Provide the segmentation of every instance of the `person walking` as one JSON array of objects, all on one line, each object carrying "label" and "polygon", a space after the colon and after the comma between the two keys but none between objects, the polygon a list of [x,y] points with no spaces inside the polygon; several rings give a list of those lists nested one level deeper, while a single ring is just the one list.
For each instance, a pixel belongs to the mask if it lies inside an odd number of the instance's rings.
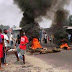
[{"label": "person walking", "polygon": [[10,45],[13,46],[13,42],[14,38],[13,37],[13,33],[11,33],[10,38]]},{"label": "person walking", "polygon": [[17,48],[15,52],[14,50],[14,52],[17,58],[17,61],[19,61],[18,53],[16,52],[20,52],[23,57],[23,62],[25,65],[25,57],[26,45],[29,41],[28,40],[27,36],[24,36],[26,35],[22,33],[21,35],[20,44]]},{"label": "person walking", "polygon": [[[6,55],[8,50],[8,46],[9,40],[7,35],[7,31],[8,30],[4,29],[4,34],[3,32],[4,38],[5,50],[3,50],[3,55],[2,62],[4,65],[8,65],[6,62]],[[5,51],[7,52],[4,52]]]}]

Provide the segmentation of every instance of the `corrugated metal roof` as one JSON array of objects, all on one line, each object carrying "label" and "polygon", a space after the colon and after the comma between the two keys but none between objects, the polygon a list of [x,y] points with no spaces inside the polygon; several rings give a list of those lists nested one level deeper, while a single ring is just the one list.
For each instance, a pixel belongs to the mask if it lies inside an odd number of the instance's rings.
[{"label": "corrugated metal roof", "polygon": [[17,27],[15,28],[12,29],[14,30],[21,30],[23,28]]},{"label": "corrugated metal roof", "polygon": [[72,26],[62,26],[67,29],[72,29]]},{"label": "corrugated metal roof", "polygon": [[72,29],[72,27],[67,27],[67,29]]}]

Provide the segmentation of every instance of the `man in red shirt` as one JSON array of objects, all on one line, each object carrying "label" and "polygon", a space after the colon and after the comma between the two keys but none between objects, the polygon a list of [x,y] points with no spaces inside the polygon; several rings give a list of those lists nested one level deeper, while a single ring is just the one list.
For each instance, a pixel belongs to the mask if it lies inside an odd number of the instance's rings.
[{"label": "man in red shirt", "polygon": [[17,61],[19,61],[18,55],[17,52],[20,52],[23,57],[23,62],[25,65],[25,56],[24,56],[26,48],[26,44],[29,42],[27,36],[26,38],[25,34],[22,33],[21,36],[21,38],[19,47],[17,47],[15,54],[17,58]]},{"label": "man in red shirt", "polygon": [[[3,69],[1,66],[1,59],[3,56],[3,52],[4,40],[4,36],[1,34],[2,32],[1,28],[0,31],[0,70],[4,70]],[[1,41],[2,39],[2,43]]]}]

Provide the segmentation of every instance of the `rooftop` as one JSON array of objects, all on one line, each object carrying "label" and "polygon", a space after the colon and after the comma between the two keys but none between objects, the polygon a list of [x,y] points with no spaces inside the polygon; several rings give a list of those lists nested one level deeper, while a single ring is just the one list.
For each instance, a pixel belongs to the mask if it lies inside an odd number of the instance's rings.
[{"label": "rooftop", "polygon": [[11,29],[16,30],[21,30],[23,28],[19,27],[14,27]]}]

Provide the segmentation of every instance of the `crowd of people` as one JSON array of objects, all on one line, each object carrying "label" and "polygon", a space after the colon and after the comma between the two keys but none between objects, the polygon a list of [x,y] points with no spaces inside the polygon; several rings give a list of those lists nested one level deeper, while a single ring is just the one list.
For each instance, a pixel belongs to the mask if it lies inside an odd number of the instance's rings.
[{"label": "crowd of people", "polygon": [[46,31],[43,35],[43,40],[45,44],[49,43],[51,43],[49,44],[54,43],[54,35],[52,34],[47,34]]},{"label": "crowd of people", "polygon": [[[7,35],[7,31],[6,28],[3,32],[3,33],[2,35],[2,30],[0,28],[0,70],[4,70],[3,69],[1,66],[2,62],[4,65],[8,65],[6,62],[6,58],[7,52],[9,49],[9,45],[11,45],[12,47],[14,39],[13,37],[13,33],[12,32],[9,39]],[[29,42],[27,36],[24,35],[26,34],[22,32],[21,35],[18,35],[15,43],[16,47],[17,47],[14,51],[15,54],[17,58],[17,61],[19,61],[18,52],[20,52],[23,58],[23,62],[25,65],[25,54],[24,56],[26,48],[26,44]]]}]

